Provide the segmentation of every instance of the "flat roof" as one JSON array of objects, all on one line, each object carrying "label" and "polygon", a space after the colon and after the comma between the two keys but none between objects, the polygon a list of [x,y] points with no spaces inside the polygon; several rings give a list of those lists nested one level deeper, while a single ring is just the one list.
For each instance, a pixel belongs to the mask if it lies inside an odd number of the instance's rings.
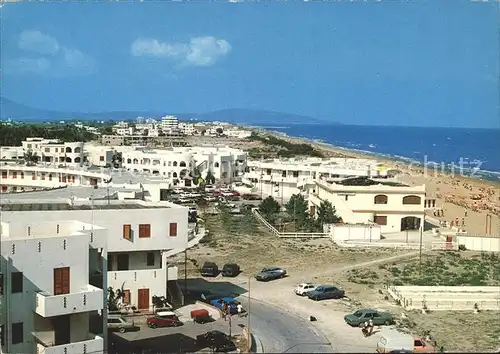
[{"label": "flat roof", "polygon": [[0,205],[2,211],[60,211],[69,210],[67,211],[76,210],[76,211],[83,210],[112,210],[121,209],[125,210],[130,209],[153,209],[170,208],[166,205],[145,205],[129,203],[103,204],[94,204],[92,208],[92,204],[78,205],[71,205],[67,203],[11,203]]}]

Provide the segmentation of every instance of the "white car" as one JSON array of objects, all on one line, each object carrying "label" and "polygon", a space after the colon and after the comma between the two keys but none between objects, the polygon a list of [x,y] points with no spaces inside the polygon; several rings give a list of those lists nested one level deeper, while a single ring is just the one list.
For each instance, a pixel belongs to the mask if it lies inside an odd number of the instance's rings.
[{"label": "white car", "polygon": [[294,290],[295,294],[299,295],[300,296],[305,296],[307,293],[316,289],[316,285],[309,283],[300,283]]}]

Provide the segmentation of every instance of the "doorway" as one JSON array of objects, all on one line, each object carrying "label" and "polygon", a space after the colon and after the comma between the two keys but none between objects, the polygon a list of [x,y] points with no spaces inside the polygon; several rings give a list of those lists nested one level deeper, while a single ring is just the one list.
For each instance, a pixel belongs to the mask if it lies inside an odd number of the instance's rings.
[{"label": "doorway", "polygon": [[54,268],[54,273],[53,277],[54,283],[54,295],[69,294],[70,292],[70,268],[68,267],[65,267],[61,268]]},{"label": "doorway", "polygon": [[140,310],[149,309],[149,289],[138,289],[138,309]]},{"label": "doorway", "polygon": [[117,269],[118,271],[129,270],[129,255],[127,254],[118,254],[117,257]]},{"label": "doorway", "polygon": [[412,230],[420,230],[421,218],[416,217],[412,216],[408,216],[401,219],[401,231]]},{"label": "doorway", "polygon": [[70,343],[71,339],[70,332],[71,334],[70,325],[70,315],[60,316],[54,317],[52,321],[54,330],[54,340],[56,346]]}]

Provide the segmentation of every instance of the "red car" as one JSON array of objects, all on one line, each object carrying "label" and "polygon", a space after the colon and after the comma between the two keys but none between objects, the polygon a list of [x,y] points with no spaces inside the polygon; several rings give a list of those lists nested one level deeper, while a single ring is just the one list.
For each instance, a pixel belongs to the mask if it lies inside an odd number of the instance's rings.
[{"label": "red car", "polygon": [[183,324],[179,319],[175,313],[170,311],[161,311],[163,312],[159,312],[153,317],[148,318],[146,322],[148,326],[148,327],[152,328],[165,327],[175,327],[183,325]]}]

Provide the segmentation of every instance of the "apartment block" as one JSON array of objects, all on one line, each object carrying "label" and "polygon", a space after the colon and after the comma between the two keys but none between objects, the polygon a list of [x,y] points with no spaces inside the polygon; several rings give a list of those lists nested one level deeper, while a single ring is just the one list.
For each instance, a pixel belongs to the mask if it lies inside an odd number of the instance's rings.
[{"label": "apartment block", "polygon": [[[95,266],[106,259],[108,229],[75,219],[60,219],[56,217],[49,221],[42,219],[36,220],[30,219],[25,213],[24,217],[9,221],[2,220],[1,227],[0,299],[1,303],[0,322],[2,330],[2,351],[9,353],[42,353],[49,354],[104,353],[107,330],[105,324],[106,277],[100,277],[99,281],[93,281],[91,276],[95,271]],[[2,211],[2,216],[9,213]]]}]

